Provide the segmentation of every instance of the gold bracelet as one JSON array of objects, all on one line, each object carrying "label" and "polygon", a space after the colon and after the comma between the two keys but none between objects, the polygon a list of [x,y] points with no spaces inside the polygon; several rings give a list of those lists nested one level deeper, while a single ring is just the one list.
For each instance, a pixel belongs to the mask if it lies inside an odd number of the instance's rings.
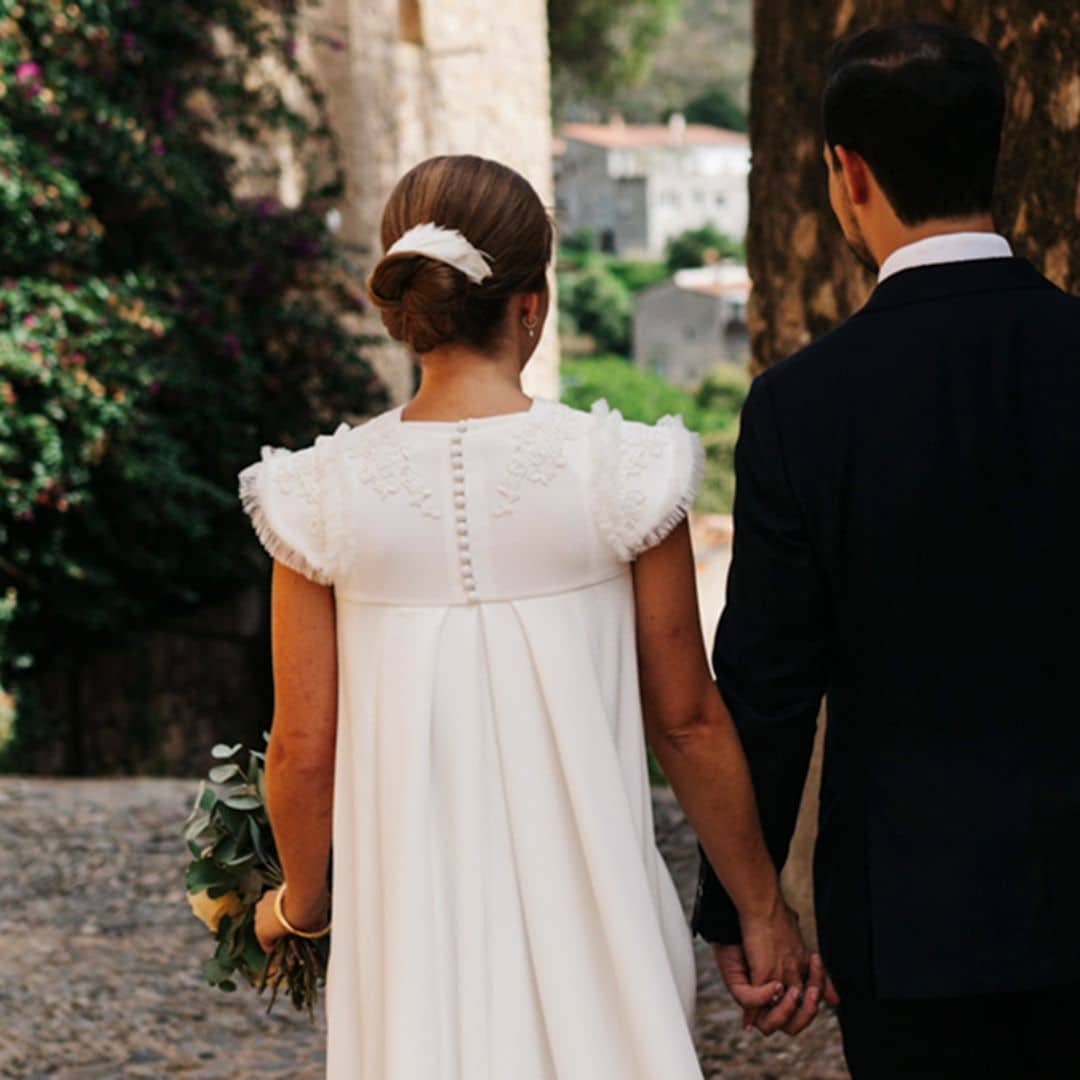
[{"label": "gold bracelet", "polygon": [[283,913],[282,903],[286,888],[285,882],[279,888],[275,897],[274,910],[276,916],[281,924],[290,934],[307,939],[319,939],[329,934],[331,929],[331,921],[327,923],[326,927],[316,932],[303,931],[292,926]]}]

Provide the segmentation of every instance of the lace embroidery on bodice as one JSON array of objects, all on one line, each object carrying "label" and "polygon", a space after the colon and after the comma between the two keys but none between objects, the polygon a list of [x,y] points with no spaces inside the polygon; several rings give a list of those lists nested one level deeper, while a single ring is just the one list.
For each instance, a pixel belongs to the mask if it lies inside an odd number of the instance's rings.
[{"label": "lace embroidery on bodice", "polygon": [[545,410],[524,425],[507,466],[504,477],[497,489],[499,500],[493,512],[495,516],[504,516],[512,513],[526,484],[548,486],[566,465],[565,442],[567,436],[568,414],[559,409]]},{"label": "lace embroidery on bodice", "polygon": [[384,500],[405,494],[410,505],[428,517],[439,519],[442,512],[433,504],[434,493],[431,488],[423,484],[411,461],[407,447],[389,428],[388,423],[382,423],[378,430],[359,429],[357,436],[348,441],[343,452],[344,459],[355,466],[357,479],[374,490]]}]

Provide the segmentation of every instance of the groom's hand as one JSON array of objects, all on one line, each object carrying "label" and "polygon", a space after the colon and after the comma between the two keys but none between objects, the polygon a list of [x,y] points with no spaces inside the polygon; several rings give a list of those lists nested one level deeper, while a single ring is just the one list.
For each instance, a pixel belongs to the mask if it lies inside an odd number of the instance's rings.
[{"label": "groom's hand", "polygon": [[818,954],[811,955],[806,987],[793,986],[785,990],[783,983],[773,981],[756,987],[752,984],[745,954],[740,945],[713,946],[713,952],[723,979],[734,999],[743,1008],[743,1023],[745,1031],[755,1026],[767,1037],[781,1030],[792,1036],[799,1034],[813,1022],[822,1001],[833,1006],[839,1002],[839,997]]}]

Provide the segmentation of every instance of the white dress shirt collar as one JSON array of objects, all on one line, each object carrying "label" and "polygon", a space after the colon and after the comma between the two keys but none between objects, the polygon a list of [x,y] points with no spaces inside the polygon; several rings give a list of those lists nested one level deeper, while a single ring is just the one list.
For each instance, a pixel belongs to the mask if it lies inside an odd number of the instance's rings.
[{"label": "white dress shirt collar", "polygon": [[960,232],[932,236],[901,247],[888,256],[881,265],[878,275],[878,283],[903,270],[930,265],[995,258],[1009,258],[1013,253],[1010,244],[1004,237],[996,233],[984,232]]}]

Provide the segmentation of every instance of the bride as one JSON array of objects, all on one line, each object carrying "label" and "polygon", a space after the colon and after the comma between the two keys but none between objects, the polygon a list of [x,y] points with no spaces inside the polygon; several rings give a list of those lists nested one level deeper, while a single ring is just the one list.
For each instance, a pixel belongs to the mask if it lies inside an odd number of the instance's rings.
[{"label": "bride", "polygon": [[[643,729],[741,918],[751,981],[747,999],[763,1006],[802,987],[809,961],[764,845],[743,753],[710,674],[702,644],[686,515],[700,480],[703,450],[678,417],[650,426],[626,421],[601,402],[589,414],[523,394],[520,379],[546,319],[553,227],[536,193],[520,175],[493,161],[464,156],[429,159],[402,178],[388,201],[381,230],[385,252],[367,286],[389,332],[419,355],[423,380],[413,400],[360,426],[341,425],[297,452],[269,447],[239,475],[242,501],[273,563],[272,622],[275,710],[266,766],[268,806],[287,884],[261,901],[256,927],[265,947],[287,932],[334,929],[327,984],[327,1076],[334,1080],[686,1080],[702,1076],[690,1035],[695,979],[690,936],[669,874],[655,846]],[[333,841],[333,896],[324,889]]]}]

